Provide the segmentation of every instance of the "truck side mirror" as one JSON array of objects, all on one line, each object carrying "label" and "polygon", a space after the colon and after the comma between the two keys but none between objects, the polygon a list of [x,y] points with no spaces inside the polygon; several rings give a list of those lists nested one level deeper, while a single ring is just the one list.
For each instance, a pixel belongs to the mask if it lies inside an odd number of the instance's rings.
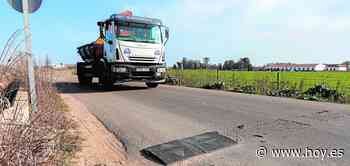
[{"label": "truck side mirror", "polygon": [[100,34],[99,35],[101,36],[98,36],[102,39],[106,38],[104,36],[103,26],[104,28],[104,23],[102,22],[98,22],[97,24],[99,27]]},{"label": "truck side mirror", "polygon": [[169,38],[169,28],[167,27],[165,31],[165,37],[167,41]]},{"label": "truck side mirror", "polygon": [[163,34],[164,42],[163,40],[164,46],[166,44],[169,39],[169,28],[164,26],[163,28],[162,26],[163,31],[162,29]]}]

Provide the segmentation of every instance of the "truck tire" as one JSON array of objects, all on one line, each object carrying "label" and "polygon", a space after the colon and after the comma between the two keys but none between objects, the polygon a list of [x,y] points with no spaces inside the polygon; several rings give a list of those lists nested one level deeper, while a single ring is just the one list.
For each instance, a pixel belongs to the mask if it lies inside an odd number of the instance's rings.
[{"label": "truck tire", "polygon": [[90,85],[92,82],[92,77],[85,77],[81,75],[78,75],[78,78],[79,84],[85,86],[86,85]]},{"label": "truck tire", "polygon": [[157,88],[159,84],[155,83],[146,83],[147,87],[150,88]]}]

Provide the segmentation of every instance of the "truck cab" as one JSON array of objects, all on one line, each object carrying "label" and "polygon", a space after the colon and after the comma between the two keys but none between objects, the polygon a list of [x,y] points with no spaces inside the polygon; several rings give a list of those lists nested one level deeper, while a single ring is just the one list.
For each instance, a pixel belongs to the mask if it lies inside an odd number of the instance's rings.
[{"label": "truck cab", "polygon": [[152,88],[156,87],[160,84],[165,82],[166,63],[165,46],[169,37],[169,31],[167,27],[163,25],[161,20],[152,18],[138,17],[131,14],[126,15],[120,14],[114,14],[108,19],[97,23],[100,29],[100,35],[99,39],[92,43],[78,48],[78,52],[84,61],[77,64],[77,72],[79,81],[81,85],[91,84],[92,78],[96,77],[99,78],[99,82],[107,87],[112,86],[115,82],[140,81],[145,82],[148,87]]}]

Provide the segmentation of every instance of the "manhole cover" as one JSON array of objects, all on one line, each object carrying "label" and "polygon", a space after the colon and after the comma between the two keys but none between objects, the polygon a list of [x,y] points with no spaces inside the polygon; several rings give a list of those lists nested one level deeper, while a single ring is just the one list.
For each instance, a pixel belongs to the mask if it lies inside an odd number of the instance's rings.
[{"label": "manhole cover", "polygon": [[182,161],[192,157],[207,153],[237,144],[238,143],[229,138],[219,134],[218,132],[210,132],[199,135],[179,140],[177,140],[162,144],[153,146],[142,150],[141,153],[147,158],[161,164],[166,165],[180,161]]}]

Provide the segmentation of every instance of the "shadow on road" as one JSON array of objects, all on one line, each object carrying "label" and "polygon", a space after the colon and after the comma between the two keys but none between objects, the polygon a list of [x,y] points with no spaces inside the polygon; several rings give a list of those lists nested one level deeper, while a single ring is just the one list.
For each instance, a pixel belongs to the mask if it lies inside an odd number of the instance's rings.
[{"label": "shadow on road", "polygon": [[96,83],[89,86],[81,86],[77,83],[73,82],[59,82],[54,84],[57,88],[57,90],[61,93],[68,93],[72,94],[73,93],[101,93],[106,92],[123,91],[127,91],[142,90],[149,89],[146,87],[139,86],[121,85],[116,85],[112,87],[113,88],[107,90],[102,86]]},{"label": "shadow on road", "polygon": [[141,150],[140,153],[140,155],[144,157],[146,159],[160,165],[166,165],[166,163],[165,163],[160,159],[154,155],[152,154],[150,154],[143,150]]}]

